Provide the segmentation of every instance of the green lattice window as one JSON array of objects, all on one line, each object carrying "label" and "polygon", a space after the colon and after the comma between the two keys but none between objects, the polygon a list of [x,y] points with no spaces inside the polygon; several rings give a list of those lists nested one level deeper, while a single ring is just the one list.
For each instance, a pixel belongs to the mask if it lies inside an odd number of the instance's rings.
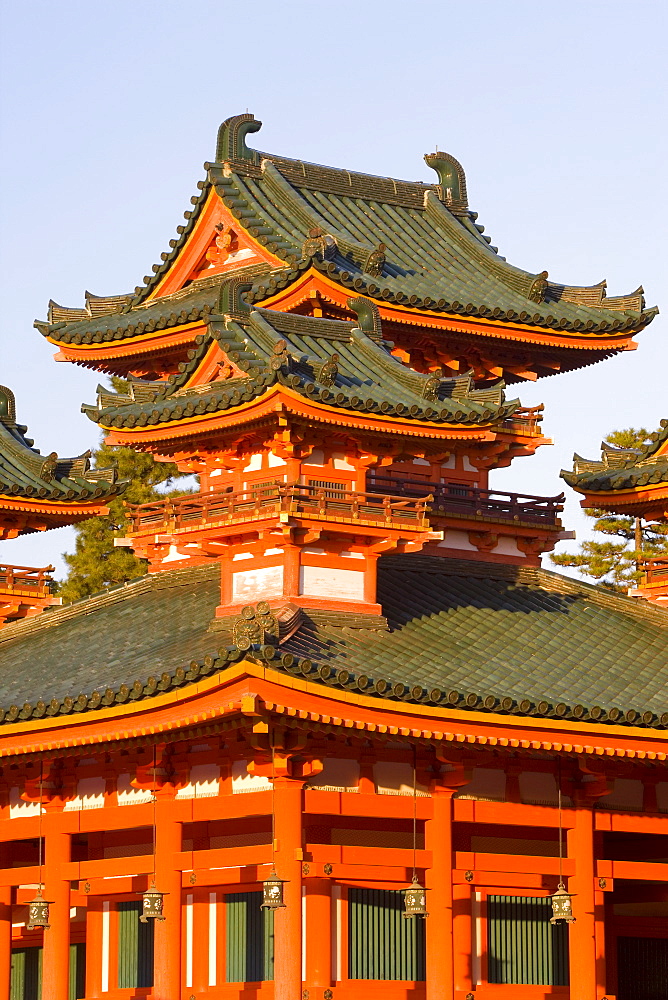
[{"label": "green lattice window", "polygon": [[348,896],[348,929],[349,979],[399,980],[425,980],[425,936],[424,919],[403,919],[403,895],[401,891],[350,888]]},{"label": "green lattice window", "polygon": [[141,902],[126,901],[117,903],[118,923],[118,988],[153,987],[154,922],[150,921],[145,924],[140,922],[139,918],[142,907]]},{"label": "green lattice window", "polygon": [[274,911],[259,908],[263,899],[261,892],[231,893],[225,896],[226,914],[226,982],[255,982],[273,979],[274,949]]},{"label": "green lattice window", "polygon": [[568,985],[568,925],[551,925],[549,921],[552,914],[550,898],[491,895],[487,898],[488,955],[488,979],[489,983],[508,984],[551,985],[562,986]]}]

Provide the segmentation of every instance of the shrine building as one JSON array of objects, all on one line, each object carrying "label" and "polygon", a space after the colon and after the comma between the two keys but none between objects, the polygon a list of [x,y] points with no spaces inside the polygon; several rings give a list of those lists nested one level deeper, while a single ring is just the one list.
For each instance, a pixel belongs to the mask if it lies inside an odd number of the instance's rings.
[{"label": "shrine building", "polygon": [[[48,321],[35,324],[63,360],[126,380],[120,392],[103,385],[84,411],[112,444],[143,451],[198,477],[198,492],[129,508],[129,527],[114,540],[147,561],[146,576],[76,603],[5,624],[0,635],[0,1000],[374,1000],[659,1000],[668,978],[668,610],[656,601],[621,596],[541,568],[541,556],[570,534],[561,523],[564,495],[538,496],[494,490],[489,473],[552,443],[542,430],[542,409],[521,404],[523,383],[586,366],[636,347],[635,338],[653,317],[640,289],[627,295],[552,281],[546,270],[522,271],[500,256],[469,207],[463,168],[446,152],[427,155],[432,182],[407,182],[261,153],[247,143],[262,124],[247,113],[226,120],[190,211],[152,273],[128,295],[86,296],[84,307],[49,306]],[[32,474],[33,507],[64,481],[69,501],[93,502],[90,470],[78,466],[65,480]],[[651,462],[664,462],[666,435],[623,479],[663,506]],[[576,489],[613,492],[609,473],[577,469]],[[2,500],[19,521],[29,504],[20,489]],[[7,412],[1,426],[26,443]]]},{"label": "shrine building", "polygon": [[[562,478],[585,498],[581,502],[582,507],[597,508],[615,514],[625,515],[651,522],[668,523],[668,419],[663,419],[659,430],[652,434],[646,448],[639,450],[617,448],[602,442],[601,460],[587,460],[575,454],[573,472],[562,472]],[[668,605],[668,558],[659,556],[642,560],[643,575],[637,586],[629,590],[629,594],[662,604]]]},{"label": "shrine building", "polygon": [[[26,436],[27,426],[16,423],[16,408],[13,391],[0,385],[0,540],[76,523],[108,512],[107,502],[122,493],[125,484],[117,482],[115,469],[90,469],[90,452],[76,458],[60,459],[55,452],[44,456],[33,447],[34,441]],[[31,567],[0,564],[0,626],[38,614],[46,608],[59,605],[62,601],[52,595],[52,567]]]}]

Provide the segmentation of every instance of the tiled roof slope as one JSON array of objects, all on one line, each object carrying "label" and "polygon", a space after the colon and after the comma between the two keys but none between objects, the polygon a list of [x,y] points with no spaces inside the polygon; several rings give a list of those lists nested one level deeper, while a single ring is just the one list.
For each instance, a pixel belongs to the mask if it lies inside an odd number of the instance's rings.
[{"label": "tiled roof slope", "polygon": [[[101,388],[97,407],[84,406],[87,416],[106,427],[132,427],[158,424],[189,416],[226,410],[261,396],[278,383],[291,389],[307,399],[350,410],[448,423],[484,424],[508,419],[520,405],[518,400],[505,402],[502,384],[487,389],[475,390],[471,376],[445,379],[416,372],[390,353],[391,344],[383,341],[380,320],[372,303],[361,298],[347,300],[351,309],[358,312],[358,323],[308,317],[249,307],[242,294],[243,285],[229,280],[222,288],[217,313],[208,314],[208,335],[201,335],[180,372],[165,383],[133,381],[128,394],[118,395]],[[188,387],[188,381],[216,340],[228,357],[248,376]]]},{"label": "tiled roof slope", "polygon": [[79,504],[93,501],[104,502],[123,492],[126,483],[116,481],[116,468],[90,469],[90,452],[76,458],[60,459],[54,452],[46,456],[33,447],[33,441],[26,436],[27,427],[16,423],[14,397],[12,391],[0,385],[0,496],[22,498],[29,498],[36,501],[71,503]]},{"label": "tiled roof slope", "polygon": [[[379,595],[390,629],[348,626],[342,616],[313,612],[278,650],[268,646],[250,655],[266,656],[275,669],[307,676],[309,680],[389,698],[524,715],[668,726],[668,611],[646,605],[549,572],[417,556],[382,557],[379,564]],[[219,568],[216,563],[143,578],[116,590],[5,628],[0,635],[0,703],[4,721],[46,714],[66,714],[152,695],[219,669],[244,655],[224,643],[230,636],[220,620],[207,632],[219,597]],[[351,625],[359,626],[359,616],[351,616]]]},{"label": "tiled roof slope", "polygon": [[[434,312],[453,313],[554,329],[580,337],[636,330],[651,320],[657,310],[645,309],[642,288],[626,296],[607,298],[605,282],[589,287],[566,286],[548,281],[546,272],[529,273],[513,266],[498,255],[467,205],[465,174],[455,159],[441,152],[424,157],[438,174],[438,183],[407,182],[331,168],[261,152],[246,146],[246,135],[262,125],[248,114],[232,117],[221,125],[215,162],[205,164],[207,173],[177,238],[132,297],[109,297],[107,313],[133,312],[157,286],[179,254],[213,188],[247,231],[291,268],[311,261],[353,292]],[[50,304],[49,324],[72,324],[81,334],[104,309],[104,299],[94,299],[94,313],[89,298],[85,309],[67,309]],[[257,302],[273,293],[270,281],[259,283],[252,296]],[[38,324],[44,334],[60,339],[53,326]]]},{"label": "tiled roof slope", "polygon": [[648,444],[642,450],[616,449],[602,442],[601,461],[584,459],[575,454],[573,471],[562,470],[561,477],[570,485],[581,492],[607,492],[632,489],[638,487],[668,483],[668,419],[662,419],[659,430],[652,434]]}]

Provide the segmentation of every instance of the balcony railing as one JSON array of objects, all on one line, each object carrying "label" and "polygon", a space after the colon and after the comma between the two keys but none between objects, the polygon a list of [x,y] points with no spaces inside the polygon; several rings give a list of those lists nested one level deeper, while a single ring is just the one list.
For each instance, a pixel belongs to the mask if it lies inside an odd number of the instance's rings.
[{"label": "balcony railing", "polygon": [[656,557],[642,560],[641,567],[645,574],[644,585],[657,585],[662,584],[668,587],[668,557]]},{"label": "balcony railing", "polygon": [[13,594],[28,595],[36,597],[45,597],[50,595],[52,580],[50,574],[54,572],[55,567],[51,566],[40,568],[0,564],[0,591],[4,594]]},{"label": "balcony railing", "polygon": [[211,525],[226,525],[273,518],[288,517],[423,531],[428,530],[427,512],[431,497],[413,497],[382,495],[376,490],[366,493],[350,491],[344,488],[325,488],[302,485],[264,484],[244,491],[194,494],[141,505],[126,504],[131,520],[130,534],[134,535],[163,530],[180,530]]},{"label": "balcony railing", "polygon": [[384,476],[370,476],[366,486],[373,492],[385,492],[391,489],[394,494],[401,496],[412,496],[428,492],[434,497],[429,507],[432,515],[459,514],[469,516],[481,516],[498,520],[520,521],[558,527],[558,515],[563,511],[565,498],[563,493],[553,497],[545,497],[488,490],[457,483],[438,483]]}]

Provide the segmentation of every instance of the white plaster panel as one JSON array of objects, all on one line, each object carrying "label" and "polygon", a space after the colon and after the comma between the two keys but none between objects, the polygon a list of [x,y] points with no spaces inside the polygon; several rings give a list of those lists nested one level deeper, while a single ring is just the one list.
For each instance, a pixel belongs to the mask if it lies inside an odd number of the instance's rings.
[{"label": "white plaster panel", "polygon": [[334,453],[332,457],[332,462],[334,469],[352,471],[357,471],[355,466],[347,461],[345,457],[342,453]]},{"label": "white plaster panel", "polygon": [[441,464],[441,469],[456,469],[456,454],[451,454],[446,461]]},{"label": "white plaster panel", "polygon": [[232,762],[231,774],[232,780],[232,789],[233,793],[265,790],[271,788],[271,783],[267,777],[250,774],[247,769],[248,761],[244,760]]},{"label": "white plaster panel", "polygon": [[282,555],[284,550],[282,548],[276,547],[274,548],[269,548],[264,551],[264,556]]},{"label": "white plaster panel", "polygon": [[424,459],[415,457],[417,458],[413,458],[413,465],[431,467],[431,463]]},{"label": "white plaster panel", "polygon": [[93,776],[80,779],[77,785],[77,794],[72,800],[68,800],[64,806],[64,811],[76,811],[100,808],[104,807],[105,781],[103,777],[97,777]]},{"label": "white plaster panel", "polygon": [[525,554],[519,549],[515,538],[507,537],[502,537],[492,551],[493,553],[516,556],[524,558]]},{"label": "white plaster panel", "polygon": [[360,769],[358,760],[342,758],[326,758],[322,772],[309,780],[309,785],[313,787],[325,786],[339,788],[354,788],[358,787]]},{"label": "white plaster panel", "polygon": [[253,558],[253,554],[248,552],[242,552],[238,553],[235,553],[232,558],[232,561],[239,561]]},{"label": "white plaster panel", "polygon": [[232,574],[233,588],[233,601],[247,600],[251,602],[269,596],[281,596],[283,589],[283,566],[279,565],[236,572]]},{"label": "white plaster panel", "polygon": [[353,570],[325,567],[302,566],[300,570],[300,594],[352,600],[364,600],[364,572]]},{"label": "white plaster panel", "polygon": [[258,453],[250,456],[250,459],[248,463],[243,469],[244,472],[251,471],[257,471],[262,469],[262,453]]},{"label": "white plaster panel", "polygon": [[40,814],[40,804],[37,802],[28,802],[20,798],[21,790],[17,787],[11,787],[9,791],[9,813],[10,819],[15,818],[27,817]]},{"label": "white plaster panel", "polygon": [[463,455],[463,466],[464,470],[472,472],[478,472],[477,466],[473,465],[467,455]]},{"label": "white plaster panel", "polygon": [[189,555],[185,555],[178,551],[177,545],[171,544],[168,553],[162,560],[162,564],[176,561],[180,561],[191,558]]},{"label": "white plaster panel", "polygon": [[451,529],[446,529],[443,540],[437,543],[439,547],[458,549],[472,551],[478,551],[474,545],[469,540],[467,532]]},{"label": "white plaster panel", "polygon": [[309,457],[302,462],[302,465],[309,466],[317,466],[322,467],[325,463],[324,451],[320,449],[314,449]]},{"label": "white plaster panel", "polygon": [[285,460],[279,456],[275,455],[273,452],[269,452],[267,457],[268,459],[268,467],[271,468],[283,466],[287,464]]},{"label": "white plaster panel", "polygon": [[[405,762],[395,762],[381,761],[374,764],[373,769],[374,780],[377,793],[384,794],[412,794],[414,777],[412,764]],[[418,783],[416,791],[426,793],[426,787]]]},{"label": "white plaster panel", "polygon": [[205,763],[191,766],[188,784],[179,789],[176,794],[176,798],[195,798],[215,796],[219,793],[220,767],[214,763]]},{"label": "white plaster panel", "polygon": [[131,777],[129,773],[122,773],[118,775],[117,786],[117,799],[118,805],[125,805],[140,804],[152,801],[152,792],[148,789],[140,789],[134,788],[131,784]]},{"label": "white plaster panel", "polygon": [[346,558],[360,559],[364,559],[365,557],[363,553],[351,551],[346,550],[339,553],[340,556]]}]

